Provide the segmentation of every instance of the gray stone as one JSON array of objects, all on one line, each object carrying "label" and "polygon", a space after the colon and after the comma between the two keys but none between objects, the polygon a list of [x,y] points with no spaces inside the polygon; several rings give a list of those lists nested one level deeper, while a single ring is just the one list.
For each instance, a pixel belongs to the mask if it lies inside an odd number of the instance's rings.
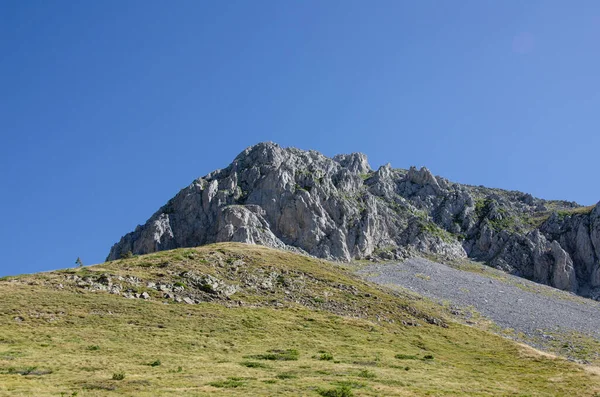
[{"label": "gray stone", "polygon": [[[600,209],[598,205],[591,212],[581,211],[576,203],[561,201],[547,202],[525,193],[458,184],[435,175],[426,168],[394,169],[388,164],[373,172],[364,154],[356,153],[329,158],[317,152],[282,147],[273,143],[261,143],[243,150],[228,167],[195,180],[164,205],[144,224],[125,236],[110,249],[109,260],[119,259],[124,253],[143,254],[169,249],[230,241],[262,245],[304,253],[326,259],[348,261],[353,259],[394,260],[420,255],[434,256],[439,260],[454,260],[469,257],[538,282],[587,295],[600,286]],[[233,293],[234,288],[207,278],[202,280],[205,290],[226,295]],[[539,227],[534,220],[547,218]],[[562,212],[550,214],[548,207]],[[133,285],[140,280],[127,280]],[[244,264],[232,264],[233,269]]]}]

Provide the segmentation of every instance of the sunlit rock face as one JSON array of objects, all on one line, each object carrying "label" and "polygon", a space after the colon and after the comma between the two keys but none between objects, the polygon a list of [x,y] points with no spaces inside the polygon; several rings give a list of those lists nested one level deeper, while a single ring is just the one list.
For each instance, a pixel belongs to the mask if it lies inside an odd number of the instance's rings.
[{"label": "sunlit rock face", "polygon": [[197,246],[215,242],[234,241],[293,250],[332,260],[373,259],[399,260],[418,255],[432,256],[440,260],[454,260],[469,257],[535,281],[596,298],[600,295],[600,206],[585,208],[570,202],[541,200],[524,193],[457,184],[435,175],[426,168],[394,169],[388,164],[373,171],[364,154],[356,153],[327,157],[317,152],[287,148],[268,142],[252,146],[241,152],[227,168],[215,171],[192,182],[155,213],[147,222],[125,236],[111,248],[108,259],[115,260],[128,253],[143,254],[168,249]]}]

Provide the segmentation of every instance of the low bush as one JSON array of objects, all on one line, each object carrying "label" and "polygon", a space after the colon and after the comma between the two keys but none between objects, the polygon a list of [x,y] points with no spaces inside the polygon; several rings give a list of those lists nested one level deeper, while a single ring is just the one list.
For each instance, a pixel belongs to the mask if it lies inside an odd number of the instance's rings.
[{"label": "low bush", "polygon": [[361,370],[358,374],[359,377],[366,378],[375,378],[376,376],[374,372],[366,370]]},{"label": "low bush", "polygon": [[250,368],[268,368],[268,366],[264,364],[259,362],[249,361],[243,361],[245,362],[241,362],[240,365]]},{"label": "low bush", "polygon": [[326,397],[352,397],[353,395],[351,388],[347,386],[340,386],[340,387],[328,389],[318,389],[317,391],[321,396]]},{"label": "low bush", "polygon": [[400,354],[396,354],[395,357],[396,359],[405,360],[416,360],[419,358],[415,355]]},{"label": "low bush", "polygon": [[298,360],[299,354],[297,350],[293,349],[289,349],[283,350],[276,349],[272,350],[269,350],[266,354],[262,354],[249,356],[247,357],[261,360],[284,361],[293,361]]},{"label": "low bush", "polygon": [[292,379],[297,378],[297,375],[290,373],[283,373],[276,375],[276,378],[281,379]]},{"label": "low bush", "polygon": [[245,384],[241,381],[233,378],[228,378],[227,380],[211,382],[209,385],[214,387],[221,388],[236,388],[244,385],[242,384]]}]

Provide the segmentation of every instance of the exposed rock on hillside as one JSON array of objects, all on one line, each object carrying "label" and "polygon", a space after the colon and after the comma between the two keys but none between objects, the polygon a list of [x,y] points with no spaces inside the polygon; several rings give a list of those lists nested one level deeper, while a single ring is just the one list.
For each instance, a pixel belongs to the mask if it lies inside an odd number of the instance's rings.
[{"label": "exposed rock on hillside", "polygon": [[147,221],[112,247],[108,259],[117,259],[128,253],[141,254],[180,247],[188,247],[227,241],[250,243],[305,252],[318,257],[347,261],[356,258],[398,259],[416,255],[427,255],[448,259],[471,257],[535,281],[596,298],[600,295],[600,204],[595,207],[582,207],[574,203],[541,200],[524,193],[457,184],[433,175],[427,168],[394,169],[388,164],[373,172],[364,154],[356,153],[329,158],[317,152],[281,147],[273,143],[261,143],[244,150],[227,168],[212,172],[181,191]]}]

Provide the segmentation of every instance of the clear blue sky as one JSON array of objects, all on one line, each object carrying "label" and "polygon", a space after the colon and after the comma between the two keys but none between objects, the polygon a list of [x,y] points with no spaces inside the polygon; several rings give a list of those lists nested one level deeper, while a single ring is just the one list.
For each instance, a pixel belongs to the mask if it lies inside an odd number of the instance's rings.
[{"label": "clear blue sky", "polygon": [[0,276],[68,267],[80,256],[86,265],[103,261],[113,243],[148,217],[178,191],[199,176],[228,165],[241,149],[267,139],[283,145],[322,151],[327,155],[357,151],[367,153],[373,168],[388,162],[397,168],[426,165],[435,173],[459,182],[526,191],[543,198],[572,200],[587,205],[600,201],[598,178],[600,138],[600,1],[396,1],[264,1],[58,1],[0,0],[0,206],[2,210]]}]

